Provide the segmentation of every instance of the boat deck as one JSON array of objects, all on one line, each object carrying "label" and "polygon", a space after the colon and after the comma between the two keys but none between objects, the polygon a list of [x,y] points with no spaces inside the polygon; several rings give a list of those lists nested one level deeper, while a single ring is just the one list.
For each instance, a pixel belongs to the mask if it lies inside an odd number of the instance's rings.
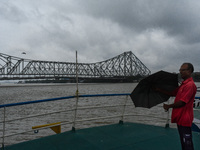
[{"label": "boat deck", "polygon": [[[137,150],[176,150],[181,149],[178,132],[177,129],[171,128],[167,128],[156,126],[134,123],[124,123],[122,124],[118,124],[95,127],[84,129],[80,129],[75,131],[70,131],[46,137],[13,145],[5,147],[5,150],[84,150],[82,149],[91,150],[128,150],[132,149]],[[193,132],[193,138],[194,146],[196,149],[200,147],[200,133]]]}]

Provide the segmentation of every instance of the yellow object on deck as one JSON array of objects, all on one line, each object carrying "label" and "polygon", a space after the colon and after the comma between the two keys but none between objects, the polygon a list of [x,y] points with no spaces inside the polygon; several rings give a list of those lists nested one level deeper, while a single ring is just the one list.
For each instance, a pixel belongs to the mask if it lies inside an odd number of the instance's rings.
[{"label": "yellow object on deck", "polygon": [[[60,126],[61,122],[58,122],[56,123],[45,124],[43,125],[33,126],[32,129],[37,129],[45,127],[52,126],[50,127],[55,133],[59,134],[57,133],[61,133],[61,124]],[[55,125],[55,126],[54,127],[54,125]]]}]

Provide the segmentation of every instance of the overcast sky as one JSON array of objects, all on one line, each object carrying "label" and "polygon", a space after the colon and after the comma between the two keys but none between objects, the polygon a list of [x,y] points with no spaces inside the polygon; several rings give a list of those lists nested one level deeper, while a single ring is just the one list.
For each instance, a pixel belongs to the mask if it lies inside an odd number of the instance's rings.
[{"label": "overcast sky", "polygon": [[[24,58],[40,60],[56,61],[75,62],[75,51],[78,51],[78,61],[84,63],[92,63],[102,61],[116,56],[126,51],[131,51],[153,72],[161,70],[172,72],[178,72],[180,65],[184,62],[189,62],[193,63],[196,71],[200,72],[200,1],[198,0],[97,0],[7,0],[1,0],[0,5],[0,53],[4,53],[10,55]],[[26,56],[21,53],[26,51]]]}]

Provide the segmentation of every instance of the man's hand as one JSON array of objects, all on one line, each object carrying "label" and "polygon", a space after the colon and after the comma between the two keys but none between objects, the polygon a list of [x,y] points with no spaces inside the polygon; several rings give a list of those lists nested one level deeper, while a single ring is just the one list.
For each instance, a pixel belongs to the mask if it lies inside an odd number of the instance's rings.
[{"label": "man's hand", "polygon": [[174,103],[169,105],[167,104],[163,104],[163,108],[167,111],[170,109],[168,108],[179,108],[185,106],[186,103],[180,100]]},{"label": "man's hand", "polygon": [[171,106],[167,104],[163,104],[163,109],[164,107],[165,111],[168,111],[170,107]]}]

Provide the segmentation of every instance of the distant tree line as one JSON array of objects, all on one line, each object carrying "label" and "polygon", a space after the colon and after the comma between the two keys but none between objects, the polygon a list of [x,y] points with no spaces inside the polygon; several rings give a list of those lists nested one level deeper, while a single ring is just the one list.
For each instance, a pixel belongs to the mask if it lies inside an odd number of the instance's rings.
[{"label": "distant tree line", "polygon": [[[135,75],[137,76],[124,77],[120,76],[122,77],[105,78],[82,78],[80,79],[79,77],[79,83],[121,83],[119,82],[123,83],[138,82],[147,76]],[[21,80],[19,83],[76,83],[76,78],[71,78],[73,79],[55,79],[47,80],[49,79],[43,80],[27,80],[22,82]],[[194,72],[192,75],[193,78],[195,82],[200,82],[200,72]],[[181,78],[179,74],[179,76],[179,81]]]},{"label": "distant tree line", "polygon": [[194,72],[192,75],[194,81],[196,82],[200,82],[200,72]]}]

